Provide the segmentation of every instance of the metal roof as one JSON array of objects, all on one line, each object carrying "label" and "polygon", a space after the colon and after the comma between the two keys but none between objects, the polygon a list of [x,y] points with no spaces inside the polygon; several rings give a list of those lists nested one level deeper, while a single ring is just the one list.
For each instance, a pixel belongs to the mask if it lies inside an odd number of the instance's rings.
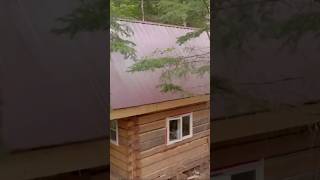
[{"label": "metal roof", "polygon": [[[177,99],[188,97],[189,96],[183,96],[179,93],[162,93],[157,86],[160,82],[159,78],[162,70],[152,72],[148,71],[131,73],[126,71],[135,62],[131,59],[124,59],[123,55],[116,53],[111,53],[110,72],[110,86],[111,108],[114,109],[124,108],[148,104]],[[120,21],[131,28],[134,33],[130,38],[136,45],[135,49],[136,49],[138,58],[142,58],[146,56],[151,56],[156,49],[175,48],[175,55],[180,56],[189,56],[203,51],[210,52],[210,42],[207,35],[203,34],[199,37],[188,42],[184,45],[180,46],[176,43],[177,38],[187,33],[192,31],[192,29],[175,26],[166,25],[154,23],[133,21],[134,22],[124,21]],[[209,94],[210,88],[210,82],[209,75],[205,75],[204,77],[191,76],[177,80],[176,83],[182,86],[184,90],[191,92],[193,96],[205,94]],[[187,48],[195,48],[196,50],[189,52],[186,51]],[[208,59],[210,58],[208,54]]]}]

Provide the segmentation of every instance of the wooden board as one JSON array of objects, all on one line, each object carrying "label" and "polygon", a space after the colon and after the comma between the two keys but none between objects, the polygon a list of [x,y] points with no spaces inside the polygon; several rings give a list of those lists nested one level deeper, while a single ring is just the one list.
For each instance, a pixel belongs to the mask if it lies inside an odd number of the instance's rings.
[{"label": "wooden board", "polygon": [[156,163],[162,160],[165,160],[179,154],[189,150],[195,148],[204,144],[208,144],[208,137],[205,137],[198,139],[174,148],[163,152],[158,153],[154,155],[140,160],[139,163],[138,167],[142,168],[143,167]]},{"label": "wooden board", "polygon": [[164,136],[166,135],[166,128],[160,128],[162,129],[157,129],[153,131],[148,132],[140,134],[139,135],[139,142],[143,142],[152,140],[157,137]]},{"label": "wooden board", "polygon": [[126,171],[118,167],[116,164],[110,163],[110,171],[117,179],[114,180],[119,180],[121,178],[128,179],[125,177],[128,177],[128,171]]},{"label": "wooden board", "polygon": [[150,123],[137,126],[139,135],[141,133],[143,133],[159,129],[164,128],[165,128],[166,124],[166,123],[165,119],[160,119],[162,120],[155,121]]},{"label": "wooden board", "polygon": [[200,119],[196,119],[193,121],[193,125],[194,127],[197,126],[208,123],[210,123],[210,119],[208,118],[204,118]]},{"label": "wooden board", "polygon": [[210,119],[210,109],[206,108],[207,109],[199,110],[194,110],[193,113],[193,119],[194,121],[198,121],[202,119]]},{"label": "wooden board", "polygon": [[124,162],[127,162],[128,161],[128,157],[124,154],[119,152],[114,149],[110,148],[110,156],[113,156],[120,160]]},{"label": "wooden board", "polygon": [[111,166],[109,167],[113,167],[114,165],[118,168],[124,171],[128,171],[128,164],[126,162],[128,161],[122,161],[118,159],[113,155],[111,155],[110,158],[110,162]]},{"label": "wooden board", "polygon": [[195,134],[194,134],[192,138],[186,139],[180,142],[174,143],[176,144],[166,145],[161,145],[150,149],[145,151],[140,152],[138,155],[138,159],[142,159],[155,154],[158,153],[169,150],[170,149],[174,148],[178,146],[180,146],[184,144],[198,139],[204,137],[208,137],[210,134],[210,130],[205,130],[205,131]]},{"label": "wooden board", "polygon": [[[161,169],[145,177],[144,178],[144,179],[161,180],[167,180],[175,176],[176,176],[184,171],[189,170],[192,168],[206,163],[208,167],[206,168],[209,168],[209,163],[210,161],[209,156],[205,155],[201,155],[196,159],[194,159],[187,161],[186,160],[184,164],[177,163],[167,167],[163,169]],[[208,177],[205,178],[209,178],[208,179],[204,179],[202,180],[207,180],[210,178]]]},{"label": "wooden board", "polygon": [[164,145],[166,142],[165,136],[158,136],[151,140],[139,143],[139,151],[144,151],[152,148],[157,146]]},{"label": "wooden board", "polygon": [[[208,103],[200,103],[202,104],[197,104],[178,108],[166,111],[161,111],[161,112],[144,115],[139,117],[138,120],[138,124],[145,124],[162,119],[166,119],[166,118],[183,114],[192,112],[196,112],[201,110],[205,110],[208,111]],[[196,114],[196,118],[198,115],[199,114]],[[199,115],[201,116],[202,114],[200,113]]]},{"label": "wooden board", "polygon": [[206,130],[210,129],[210,124],[208,123],[204,124],[198,126],[194,126],[193,129],[193,133],[195,133],[195,134]]},{"label": "wooden board", "polygon": [[128,155],[128,148],[124,146],[121,146],[115,145],[111,143],[110,144],[110,149],[113,149],[125,155]]},{"label": "wooden board", "polygon": [[200,146],[184,152],[172,157],[172,158],[167,159],[143,168],[139,169],[138,170],[142,177],[151,174],[156,171],[167,167],[178,162],[180,162],[180,163],[188,159],[189,160],[194,160],[199,158],[199,156],[204,155],[209,155],[209,148],[208,144],[205,144]]},{"label": "wooden board", "polygon": [[121,109],[111,110],[110,114],[110,118],[111,120],[118,119],[140,115],[162,111],[179,107],[187,106],[191,105],[210,101],[210,96],[208,95],[200,95],[202,96],[197,96],[175,100],[162,102],[158,103],[140,106],[127,108]]}]

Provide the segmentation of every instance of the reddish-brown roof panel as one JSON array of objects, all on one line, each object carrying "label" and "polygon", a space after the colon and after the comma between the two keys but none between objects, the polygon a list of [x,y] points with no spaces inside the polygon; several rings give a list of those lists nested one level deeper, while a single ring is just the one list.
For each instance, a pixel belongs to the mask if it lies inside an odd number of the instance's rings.
[{"label": "reddish-brown roof panel", "polygon": [[[110,74],[110,79],[111,107],[114,109],[124,108],[142,105],[183,98],[182,93],[162,93],[158,87],[156,86],[160,84],[159,78],[162,70],[151,72],[148,71],[131,73],[127,72],[128,68],[135,62],[130,59],[126,59],[121,55],[117,53],[111,53]],[[153,52],[157,49],[175,48],[175,55],[180,56],[188,56],[205,52],[210,52],[210,42],[207,35],[204,34],[182,46],[177,45],[176,41],[178,37],[184,35],[188,32],[192,31],[191,29],[160,25],[151,23],[129,22],[123,22],[133,30],[134,34],[131,39],[136,45],[137,56],[140,58],[147,56],[151,56]],[[202,77],[191,76],[177,80],[176,83],[182,86],[184,90],[192,93],[192,96],[205,94],[209,94],[210,86],[209,74]],[[191,52],[184,49],[191,47],[196,49]],[[207,58],[210,58],[208,54]]]}]

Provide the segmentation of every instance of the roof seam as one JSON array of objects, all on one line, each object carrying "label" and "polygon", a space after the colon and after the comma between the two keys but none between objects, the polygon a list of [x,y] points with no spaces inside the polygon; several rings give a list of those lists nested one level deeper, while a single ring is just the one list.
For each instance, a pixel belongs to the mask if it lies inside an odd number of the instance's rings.
[{"label": "roof seam", "polygon": [[196,30],[200,28],[191,27],[187,27],[176,25],[167,24],[154,22],[148,21],[144,21],[129,19],[122,18],[118,18],[118,21],[128,22],[135,23],[143,24],[154,25],[160,26],[171,27],[181,29]]}]

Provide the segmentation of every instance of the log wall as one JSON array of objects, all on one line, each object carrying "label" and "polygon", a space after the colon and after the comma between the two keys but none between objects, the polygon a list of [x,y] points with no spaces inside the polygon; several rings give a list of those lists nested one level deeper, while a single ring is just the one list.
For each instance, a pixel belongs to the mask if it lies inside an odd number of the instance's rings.
[{"label": "log wall", "polygon": [[[125,174],[128,179],[150,180],[157,179],[168,179],[178,175],[180,173],[200,165],[209,167],[210,157],[209,159],[210,143],[210,127],[209,114],[210,112],[208,103],[201,103],[164,111],[148,114],[127,119],[123,119],[119,120],[119,132],[122,131],[123,136],[119,136],[119,147],[111,146],[110,157],[112,173],[124,178]],[[189,113],[193,112],[193,135],[192,137],[173,144],[167,145],[166,138],[166,118],[183,114]]]},{"label": "log wall", "polygon": [[126,119],[122,119],[118,120],[118,132],[119,144],[117,145],[110,143],[110,178],[120,180],[118,179],[123,179],[123,180],[127,179],[129,173],[128,168],[128,160],[129,152],[128,148],[129,140],[129,129],[127,121],[129,121]]}]

